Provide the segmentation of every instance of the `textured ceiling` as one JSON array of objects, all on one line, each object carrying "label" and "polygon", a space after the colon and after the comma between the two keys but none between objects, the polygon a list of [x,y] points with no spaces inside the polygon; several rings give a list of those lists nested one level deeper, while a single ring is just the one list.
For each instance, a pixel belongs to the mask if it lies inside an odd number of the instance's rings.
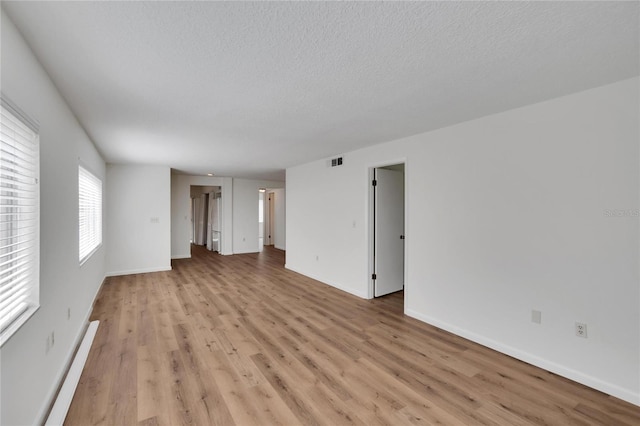
[{"label": "textured ceiling", "polygon": [[187,173],[283,179],[285,167],[437,128],[639,75],[639,4],[635,2],[493,2],[249,2],[2,2],[3,8],[14,21],[108,162],[163,164]]}]

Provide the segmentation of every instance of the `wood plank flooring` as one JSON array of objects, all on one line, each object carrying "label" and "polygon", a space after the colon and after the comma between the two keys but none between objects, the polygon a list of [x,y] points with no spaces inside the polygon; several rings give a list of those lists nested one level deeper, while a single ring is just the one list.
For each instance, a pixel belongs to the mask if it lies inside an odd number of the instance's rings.
[{"label": "wood plank flooring", "polygon": [[193,258],[173,261],[173,271],[108,278],[101,291],[91,317],[101,322],[65,424],[70,425],[399,425],[432,424],[457,425],[640,425],[640,408],[404,316],[402,294],[366,301],[284,269],[284,252],[267,248],[262,253],[224,257],[193,246]]}]

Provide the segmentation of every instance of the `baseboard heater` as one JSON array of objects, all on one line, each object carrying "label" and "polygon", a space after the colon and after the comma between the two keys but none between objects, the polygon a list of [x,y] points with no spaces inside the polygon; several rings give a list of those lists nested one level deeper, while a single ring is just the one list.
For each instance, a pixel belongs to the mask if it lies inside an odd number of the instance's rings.
[{"label": "baseboard heater", "polygon": [[92,321],[89,325],[63,383],[57,396],[53,406],[44,426],[62,426],[70,406],[78,384],[99,324],[99,321]]}]

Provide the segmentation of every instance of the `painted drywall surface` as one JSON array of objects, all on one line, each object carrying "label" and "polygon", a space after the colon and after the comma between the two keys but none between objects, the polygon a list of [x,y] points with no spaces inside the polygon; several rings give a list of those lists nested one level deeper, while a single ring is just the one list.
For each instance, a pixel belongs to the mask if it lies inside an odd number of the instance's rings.
[{"label": "painted drywall surface", "polygon": [[244,179],[233,178],[233,254],[247,253],[251,253],[260,251],[258,237],[258,201],[260,188],[284,188],[284,182]]},{"label": "painted drywall surface", "polygon": [[259,196],[259,208],[262,212],[262,216],[259,215],[258,240],[262,239],[264,246],[265,228],[265,218],[267,218],[265,206],[266,206],[265,201],[265,193],[260,191]]},{"label": "painted drywall surface", "polygon": [[[105,243],[80,267],[78,260],[78,167],[79,160],[105,182],[105,163],[11,21],[2,12],[1,31],[1,80],[2,92],[26,113],[40,123],[40,308],[30,319],[0,350],[0,424],[17,425],[41,423],[83,330],[95,297],[105,276]],[[46,354],[46,338],[54,331],[55,343]],[[68,309],[72,312],[68,320]]]},{"label": "painted drywall surface", "polygon": [[344,166],[328,167],[325,160],[287,169],[286,176],[286,226],[287,268],[304,274],[361,297],[367,297],[367,260],[365,238],[366,222],[365,197],[367,193],[367,167],[362,159],[349,155],[344,155]]},{"label": "painted drywall surface", "polygon": [[274,247],[281,250],[286,250],[286,198],[285,189],[280,188],[269,191],[274,193],[275,197],[274,214],[275,218],[274,223],[275,230],[274,237]]},{"label": "painted drywall surface", "polygon": [[107,236],[106,275],[119,275],[167,270],[171,269],[170,226],[170,168],[161,166],[124,165],[107,164],[107,196],[106,200]]},{"label": "painted drywall surface", "polygon": [[[368,297],[368,168],[406,159],[406,274],[405,311],[412,316],[629,401],[640,404],[640,350],[639,187],[639,79],[635,78],[344,155],[344,166],[329,168],[323,160],[287,169],[287,267],[362,297]],[[574,333],[575,321],[588,323],[588,339],[578,338]],[[531,323],[531,309],[542,311],[542,324]]]},{"label": "painted drywall surface", "polygon": [[222,194],[222,211],[221,254],[226,255],[233,254],[233,233],[232,216],[233,194],[233,179],[227,177],[191,176],[193,175],[171,174],[171,259],[191,258],[190,240],[191,236],[190,203],[190,189],[192,185],[199,186],[220,186]]}]

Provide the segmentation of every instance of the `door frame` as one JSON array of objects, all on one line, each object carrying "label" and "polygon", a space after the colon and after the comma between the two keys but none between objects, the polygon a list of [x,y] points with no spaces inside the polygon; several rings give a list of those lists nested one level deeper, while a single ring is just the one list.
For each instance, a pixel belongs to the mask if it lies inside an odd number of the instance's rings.
[{"label": "door frame", "polygon": [[367,175],[368,198],[367,203],[367,248],[368,264],[367,277],[368,287],[367,298],[372,300],[375,296],[375,284],[372,278],[375,268],[374,254],[375,232],[375,208],[374,189],[372,183],[374,176],[375,169],[400,164],[404,164],[404,231],[405,238],[404,253],[404,309],[406,310],[410,284],[408,280],[408,258],[407,235],[409,235],[408,206],[408,185],[407,172],[409,164],[406,157],[393,160],[387,160],[369,164]]},{"label": "door frame", "polygon": [[[232,198],[232,182],[231,178],[223,178],[205,177],[193,176],[190,178],[197,178],[197,181],[189,181],[187,186],[191,208],[191,233],[193,237],[191,243],[195,244],[195,210],[194,202],[195,198],[191,198],[191,189],[195,187],[213,186],[219,188],[213,193],[219,193],[218,200],[220,207],[220,234],[219,249],[218,253],[222,255],[232,255],[233,251],[225,251],[224,241],[232,242],[232,235],[227,236],[225,230],[232,234],[232,226],[226,224],[225,219],[225,209],[226,197]],[[179,256],[174,258],[192,258],[191,245],[189,245],[189,252],[188,256]],[[204,179],[201,182],[200,178]],[[229,207],[232,206],[230,202]]]}]

